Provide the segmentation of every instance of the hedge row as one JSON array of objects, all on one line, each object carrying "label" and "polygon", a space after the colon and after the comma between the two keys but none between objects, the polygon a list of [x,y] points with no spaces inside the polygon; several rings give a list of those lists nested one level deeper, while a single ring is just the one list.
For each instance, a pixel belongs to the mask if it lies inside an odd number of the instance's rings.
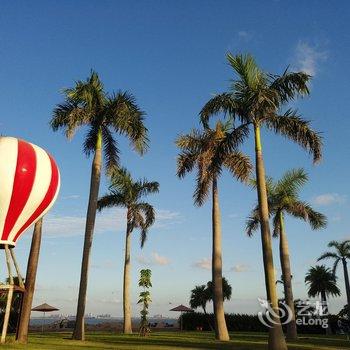
[{"label": "hedge row", "polygon": [[[260,332],[267,332],[268,328],[261,323],[257,315],[239,314],[225,314],[226,323],[229,331]],[[213,328],[214,322],[214,315],[195,312],[185,313],[182,316],[182,326],[184,330],[199,330],[207,331],[211,330],[210,324]],[[315,320],[304,320],[308,323],[297,325],[298,334],[325,334],[325,328],[322,328],[321,324],[315,324]],[[334,315],[329,315],[329,323],[332,333],[336,333],[339,331],[337,323],[338,317]],[[283,326],[284,330],[285,332],[285,326]]]}]

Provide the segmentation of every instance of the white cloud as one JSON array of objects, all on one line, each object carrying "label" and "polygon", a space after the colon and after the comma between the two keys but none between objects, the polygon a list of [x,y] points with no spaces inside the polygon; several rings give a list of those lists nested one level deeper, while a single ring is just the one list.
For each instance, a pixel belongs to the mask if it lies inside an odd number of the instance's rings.
[{"label": "white cloud", "polygon": [[[50,237],[55,237],[70,236],[83,235],[85,230],[85,223],[86,219],[85,216],[74,216],[66,215],[52,214],[44,218],[43,227],[43,235]],[[95,233],[100,233],[108,231],[119,231],[124,229],[125,223],[124,214],[124,210],[118,209],[114,210],[107,210],[100,214],[97,214],[96,218],[95,227]]]},{"label": "white cloud", "polygon": [[158,253],[154,252],[153,254],[153,258],[154,262],[158,265],[166,265],[170,264],[170,263],[169,259],[164,256],[159,255]]},{"label": "white cloud", "polygon": [[[86,217],[84,216],[63,215],[55,214],[49,214],[44,219],[43,229],[46,236],[51,237],[74,236],[84,234]],[[117,208],[112,209],[108,209],[100,213],[97,213],[95,225],[95,233],[114,232],[120,232],[125,230],[125,210]],[[163,228],[180,221],[180,214],[169,210],[158,209],[160,210],[156,210],[156,221],[153,227],[156,228]]]},{"label": "white cloud", "polygon": [[167,257],[163,256],[156,252],[153,252],[151,256],[152,257],[139,256],[137,259],[139,263],[139,264],[147,266],[158,265],[163,266],[168,265],[170,264],[170,260]]},{"label": "white cloud", "polygon": [[243,30],[242,30],[237,33],[239,39],[245,41],[249,41],[253,36],[254,35],[250,32]]},{"label": "white cloud", "polygon": [[231,269],[231,271],[239,273],[244,272],[245,272],[249,271],[250,267],[249,265],[243,264],[238,264],[234,265]]},{"label": "white cloud", "polygon": [[342,216],[340,214],[336,214],[331,217],[331,221],[336,222],[340,222],[342,220]]},{"label": "white cloud", "polygon": [[98,264],[92,264],[91,267],[97,269],[101,269],[106,270],[106,269],[110,270],[114,270],[116,268],[116,264],[112,261],[110,260],[108,260]]},{"label": "white cloud", "polygon": [[193,266],[201,269],[210,270],[212,265],[211,260],[210,258],[203,258],[193,264]]},{"label": "white cloud", "polygon": [[345,203],[347,198],[345,195],[341,195],[337,193],[325,193],[327,194],[322,194],[317,196],[313,198],[313,203],[317,205],[324,206],[335,204],[340,204]]},{"label": "white cloud", "polygon": [[315,76],[317,72],[319,67],[319,63],[327,60],[328,56],[327,51],[321,51],[317,46],[312,46],[308,43],[303,41],[299,41],[296,47],[295,52],[296,65],[297,65],[296,69],[304,72],[310,75]]},{"label": "white cloud", "polygon": [[156,212],[156,221],[154,227],[159,228],[163,228],[176,223],[180,223],[182,219],[180,213],[169,210],[157,209]]},{"label": "white cloud", "polygon": [[76,199],[80,198],[80,195],[74,194],[70,195],[67,195],[62,197],[63,200]]}]

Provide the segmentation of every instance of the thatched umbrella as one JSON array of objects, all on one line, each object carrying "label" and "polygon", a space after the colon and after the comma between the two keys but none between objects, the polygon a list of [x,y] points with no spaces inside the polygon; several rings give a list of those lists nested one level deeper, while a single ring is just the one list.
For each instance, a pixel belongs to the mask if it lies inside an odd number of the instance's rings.
[{"label": "thatched umbrella", "polygon": [[180,331],[182,331],[182,313],[185,312],[193,312],[194,310],[181,304],[181,305],[178,306],[169,310],[170,311],[175,311],[180,312]]},{"label": "thatched umbrella", "polygon": [[45,303],[43,304],[42,304],[33,308],[32,311],[34,311],[43,312],[44,318],[42,324],[42,332],[44,332],[44,328],[45,316],[46,312],[49,312],[58,311],[59,309],[49,305],[50,304]]}]

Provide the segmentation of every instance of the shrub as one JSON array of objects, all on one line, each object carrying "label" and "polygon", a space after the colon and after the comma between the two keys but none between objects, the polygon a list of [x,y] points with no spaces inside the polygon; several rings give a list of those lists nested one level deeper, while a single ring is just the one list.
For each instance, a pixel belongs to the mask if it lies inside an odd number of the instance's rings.
[{"label": "shrub", "polygon": [[[257,315],[239,314],[235,314],[225,314],[225,317],[228,330],[232,332],[267,332],[268,328],[261,323]],[[207,315],[207,318],[204,313],[194,312],[182,314],[182,325],[184,330],[194,331],[200,328],[204,331],[210,331],[209,321],[213,327],[214,325],[214,316],[212,313]],[[303,334],[325,334],[325,329],[320,326],[322,325],[298,325],[297,328],[298,333]],[[327,316],[332,333],[336,333],[339,332],[337,323],[338,317],[334,315]],[[286,325],[282,325],[285,332],[286,330]]]}]

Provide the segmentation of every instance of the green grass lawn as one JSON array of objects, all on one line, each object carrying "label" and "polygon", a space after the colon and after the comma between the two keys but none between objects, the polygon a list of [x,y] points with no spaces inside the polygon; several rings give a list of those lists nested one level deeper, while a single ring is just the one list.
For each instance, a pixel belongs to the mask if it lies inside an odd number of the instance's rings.
[{"label": "green grass lawn", "polygon": [[[167,349],[207,349],[224,350],[228,349],[247,350],[252,350],[267,349],[266,342],[268,337],[264,334],[254,333],[239,333],[231,334],[231,342],[216,342],[213,338],[213,334],[209,332],[157,332],[153,333],[148,337],[142,338],[135,334],[130,336],[120,334],[106,333],[99,332],[97,333],[88,333],[86,342],[79,342],[70,340],[70,333],[31,334],[29,344],[25,346],[16,344],[10,341],[2,347],[5,349],[52,350],[68,350],[91,349],[115,350],[119,349],[124,350],[152,349],[156,350]],[[293,350],[313,349],[316,350],[331,350],[350,349],[350,342],[346,340],[345,336],[321,336],[309,335],[311,336],[302,335],[298,341],[289,344],[288,349]]]}]

